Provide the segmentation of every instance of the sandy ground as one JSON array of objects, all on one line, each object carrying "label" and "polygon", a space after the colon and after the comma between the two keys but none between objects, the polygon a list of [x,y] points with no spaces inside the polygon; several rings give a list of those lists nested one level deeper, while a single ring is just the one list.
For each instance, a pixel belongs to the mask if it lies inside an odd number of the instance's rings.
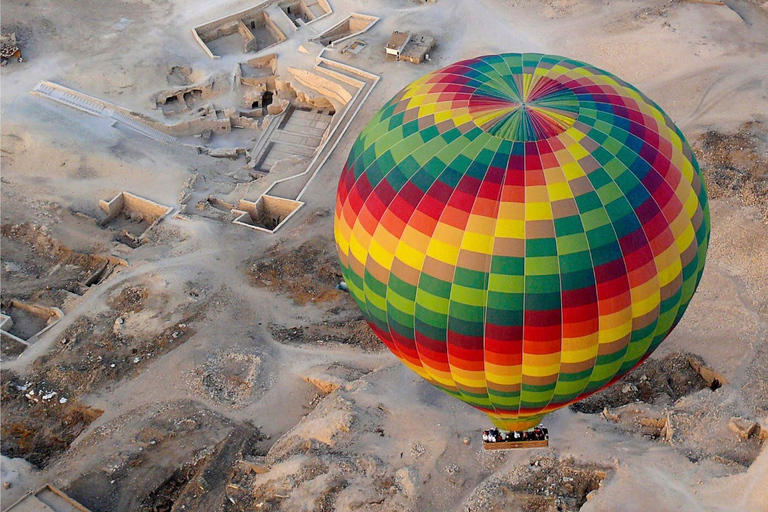
[{"label": "sandy ground", "polygon": [[[65,302],[65,317],[18,357],[3,358],[3,419],[2,510],[25,493],[50,481],[94,510],[399,510],[768,511],[768,452],[755,436],[742,440],[728,426],[731,417],[768,422],[768,233],[759,180],[768,177],[768,3],[728,0],[725,6],[675,1],[598,2],[585,0],[439,0],[434,5],[407,0],[330,0],[335,14],[298,31],[274,49],[282,65],[307,66],[311,59],[293,57],[296,47],[355,11],[380,16],[382,20],[361,38],[370,45],[358,55],[329,55],[381,76],[381,81],[305,196],[308,204],[274,237],[199,214],[165,219],[144,245],[132,250],[115,241],[113,232],[94,225],[98,201],[126,190],[175,207],[189,177],[198,174],[194,202],[212,193],[223,197],[249,184],[241,161],[215,160],[184,146],[160,144],[111,127],[106,122],[28,94],[38,80],[51,80],[151,116],[159,116],[151,97],[169,86],[172,66],[188,66],[200,79],[232,71],[240,55],[210,61],[191,38],[190,27],[253,5],[247,1],[122,0],[109,2],[3,1],[2,24],[19,35],[27,62],[2,69],[2,147],[3,301],[18,296]],[[654,356],[655,360],[684,353],[698,357],[724,380],[718,390],[693,386],[685,395],[609,406],[607,415],[562,410],[548,417],[551,447],[539,452],[483,453],[478,433],[489,425],[482,414],[437,392],[401,366],[389,352],[372,349],[349,297],[333,289],[332,209],[336,182],[355,134],[385,101],[419,75],[460,59],[490,52],[541,51],[588,61],[633,83],[664,108],[694,144],[708,133],[738,134],[750,121],[761,129],[749,131],[749,166],[729,161],[723,169],[749,172],[750,200],[730,181],[712,202],[712,242],[702,284],[681,324]],[[128,262],[87,291],[75,286],[88,271],[36,239],[5,235],[18,225],[45,226],[47,237],[81,254],[120,256]],[[419,66],[384,61],[382,46],[393,29],[431,33],[439,43],[431,62]],[[674,431],[667,436],[638,427],[640,420],[667,419]],[[45,402],[24,396],[35,389],[58,394]]]}]

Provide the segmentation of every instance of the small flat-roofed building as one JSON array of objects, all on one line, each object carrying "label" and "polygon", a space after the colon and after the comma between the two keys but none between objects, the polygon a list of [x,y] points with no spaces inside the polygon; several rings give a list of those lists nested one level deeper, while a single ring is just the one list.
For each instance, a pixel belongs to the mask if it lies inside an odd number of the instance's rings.
[{"label": "small flat-roofed building", "polygon": [[410,33],[404,32],[394,31],[391,36],[386,46],[386,55],[389,57],[393,57],[398,60],[400,60],[401,55],[406,46],[407,46],[410,39]]},{"label": "small flat-roofed building", "polygon": [[429,52],[433,50],[436,44],[434,36],[414,34],[407,32],[394,31],[392,34],[386,46],[386,51],[387,59],[406,60],[418,65],[425,60],[429,60]]},{"label": "small flat-roofed building", "polygon": [[419,64],[429,59],[429,54],[434,48],[436,44],[434,37],[427,35],[419,35],[417,34],[412,37],[409,40],[401,54],[400,58],[411,62],[415,64]]}]

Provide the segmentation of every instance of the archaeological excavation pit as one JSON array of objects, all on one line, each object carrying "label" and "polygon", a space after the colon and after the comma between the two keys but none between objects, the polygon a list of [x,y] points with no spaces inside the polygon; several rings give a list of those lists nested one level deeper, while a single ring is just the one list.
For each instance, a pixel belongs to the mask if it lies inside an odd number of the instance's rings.
[{"label": "archaeological excavation pit", "polygon": [[[216,59],[222,55],[254,52],[259,51],[279,43],[287,39],[285,34],[267,11],[270,6],[262,4],[261,5],[233,14],[193,28],[193,34],[209,57]],[[285,16],[281,10],[276,9],[280,16]]]},{"label": "archaeological excavation pit", "polygon": [[370,29],[380,19],[373,16],[355,13],[351,13],[349,16],[336,25],[327,30],[318,36],[314,41],[324,46],[329,46],[333,47],[345,41],[361,34]]},{"label": "archaeological excavation pit", "polygon": [[65,316],[63,312],[57,308],[25,303],[14,299],[3,303],[2,308],[3,312],[0,316],[0,330],[4,336],[9,336],[16,341],[20,341],[26,344],[30,342]]},{"label": "archaeological excavation pit", "polygon": [[602,483],[611,473],[611,469],[604,466],[577,461],[572,458],[555,458],[551,456],[538,456],[531,459],[529,464],[514,471],[498,473],[479,485],[466,502],[464,510],[471,512],[479,512],[483,510],[520,510],[528,512],[547,512],[552,511],[577,512],[601,487]]},{"label": "archaeological excavation pit", "polygon": [[159,92],[154,95],[153,100],[157,109],[161,110],[165,117],[175,117],[199,108],[208,102],[220,96],[229,89],[229,77],[225,76],[216,76],[204,82],[185,87],[164,90]]},{"label": "archaeological excavation pit", "polygon": [[246,85],[257,86],[262,84],[264,78],[277,75],[277,57],[275,53],[247,60],[239,64],[239,73],[238,77],[241,84]]},{"label": "archaeological excavation pit", "polygon": [[172,207],[165,206],[127,192],[121,192],[109,201],[99,200],[99,207],[106,213],[106,217],[99,221],[99,225],[118,232],[115,239],[133,248],[139,246],[153,227],[172,211]]},{"label": "archaeological excavation pit", "polygon": [[8,512],[51,511],[82,512],[90,512],[89,510],[57,488],[47,483],[45,486],[34,492],[30,492],[7,509]]},{"label": "archaeological excavation pit", "polygon": [[278,4],[282,10],[292,22],[298,28],[318,20],[332,13],[332,9],[326,0],[284,0]]},{"label": "archaeological excavation pit", "polygon": [[650,404],[676,401],[685,396],[707,388],[715,390],[725,383],[725,378],[704,365],[701,359],[691,354],[673,353],[661,359],[648,359],[640,366],[612,385],[570,406],[573,411],[589,414],[599,414],[606,408],[614,408],[638,402]]},{"label": "archaeological excavation pit", "polygon": [[[292,106],[287,109],[284,114],[266,129],[249,154],[250,166],[256,171],[267,175],[277,162],[291,158],[308,159],[312,158],[324,139],[333,119],[333,110],[329,108],[320,110],[316,109],[297,108]],[[268,100],[274,99],[270,93]],[[263,96],[261,102],[265,101]]]},{"label": "archaeological excavation pit", "polygon": [[246,226],[258,230],[273,233],[286,221],[302,207],[305,203],[299,201],[272,196],[264,194],[257,201],[253,202],[245,200],[240,201],[237,208],[232,210],[237,216],[233,222],[236,224]]}]

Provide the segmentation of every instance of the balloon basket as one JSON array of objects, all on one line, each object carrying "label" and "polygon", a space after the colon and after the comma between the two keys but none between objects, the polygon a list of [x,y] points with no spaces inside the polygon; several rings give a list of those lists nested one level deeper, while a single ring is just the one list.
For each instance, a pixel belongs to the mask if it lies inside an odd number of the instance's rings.
[{"label": "balloon basket", "polygon": [[483,436],[483,447],[485,451],[516,449],[547,448],[549,441],[548,429],[541,427],[536,427],[532,429],[524,431],[513,431],[507,432],[494,429],[484,431]]}]

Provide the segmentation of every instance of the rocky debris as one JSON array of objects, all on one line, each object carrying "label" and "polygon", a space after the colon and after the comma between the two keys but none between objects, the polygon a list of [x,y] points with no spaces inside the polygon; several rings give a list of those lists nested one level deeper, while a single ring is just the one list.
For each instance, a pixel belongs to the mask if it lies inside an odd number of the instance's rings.
[{"label": "rocky debris", "polygon": [[142,243],[142,239],[130,233],[127,229],[123,229],[115,234],[114,240],[119,243],[124,245],[132,249],[138,248]]},{"label": "rocky debris", "polygon": [[385,348],[364,320],[351,296],[336,289],[341,280],[336,253],[329,240],[314,238],[291,250],[285,248],[278,244],[269,249],[267,258],[251,262],[247,273],[250,281],[255,285],[288,295],[298,305],[314,304],[327,310],[328,319],[315,323],[292,325],[270,324],[269,329],[274,339],[279,342],[293,344],[310,344],[338,343],[355,346],[370,351],[377,351]]},{"label": "rocky debris", "polygon": [[613,408],[632,403],[643,402],[652,404],[669,405],[685,396],[711,386],[693,366],[695,363],[698,368],[706,368],[698,356],[682,353],[673,353],[661,359],[649,359],[611,386],[593,395],[570,406],[572,410],[583,413],[592,414],[600,413],[606,408]]},{"label": "rocky debris", "polygon": [[609,411],[608,407],[605,407],[601,413],[603,417],[607,420],[612,422],[615,423],[619,422],[620,419],[618,415],[614,414]]},{"label": "rocky debris", "polygon": [[652,418],[642,417],[637,420],[639,425],[645,428],[644,433],[647,437],[658,438],[666,442],[671,442],[674,435],[674,430],[672,426],[669,414],[660,418]]},{"label": "rocky debris", "polygon": [[22,381],[17,374],[9,370],[1,370],[0,377],[2,383],[0,398],[3,411],[0,427],[0,437],[2,441],[2,455],[23,458],[39,468],[47,466],[53,459],[66,450],[69,446],[103,411],[85,406],[77,401],[58,396],[62,393],[62,388],[48,381],[35,377],[34,382]]},{"label": "rocky debris", "polygon": [[214,207],[223,211],[228,212],[236,207],[235,205],[227,202],[215,196],[209,195],[206,199],[210,205]]},{"label": "rocky debris", "polygon": [[[232,500],[228,495],[228,487],[227,482],[237,463],[253,434],[250,430],[242,426],[236,426],[227,436],[215,446],[210,455],[206,457],[201,465],[173,503],[173,507],[177,510],[220,510],[224,507],[224,503]],[[158,510],[157,508],[148,508],[146,512]]]},{"label": "rocky debris", "polygon": [[671,442],[674,435],[674,431],[670,417],[669,411],[660,411],[651,405],[640,403],[622,406],[612,411],[606,407],[601,414],[607,421],[618,424],[625,430],[639,434],[650,439],[657,439],[667,442]]},{"label": "rocky debris", "polygon": [[57,344],[51,353],[35,362],[34,367],[36,373],[47,377],[50,381],[62,383],[75,397],[91,391],[108,382],[114,382],[140,373],[149,363],[175,346],[184,342],[196,332],[187,325],[197,316],[194,311],[183,317],[181,322],[174,323],[155,332],[126,332],[118,322],[120,316],[113,311],[100,313],[94,317],[81,317],[68,327],[59,338]]},{"label": "rocky debris", "polygon": [[727,134],[712,130],[708,131],[694,144],[693,148],[707,182],[707,190],[710,198],[727,197],[737,197],[745,204],[758,207],[766,218],[768,218],[768,144],[768,125],[758,121],[750,121],[741,126],[737,133]]},{"label": "rocky debris", "polygon": [[322,365],[313,367],[303,372],[301,376],[302,379],[318,388],[321,392],[327,395],[342,387],[346,388],[350,383],[359,379],[363,376],[369,373],[370,371],[335,362],[329,365]]},{"label": "rocky debris", "polygon": [[275,443],[266,456],[266,465],[259,461],[259,471],[251,470],[248,464],[238,465],[232,475],[228,488],[229,503],[225,511],[267,510],[272,511],[319,511],[354,510],[374,512],[414,510],[412,501],[418,491],[418,471],[414,468],[402,469],[390,466],[376,456],[360,449],[360,438],[376,435],[380,428],[378,421],[385,414],[375,406],[365,410],[340,391],[327,398],[292,430]]},{"label": "rocky debris", "polygon": [[386,498],[394,495],[395,501],[404,504],[398,500],[393,478],[386,475],[380,460],[365,456],[356,457],[339,454],[328,454],[321,456],[310,456],[298,455],[272,468],[267,474],[249,474],[235,473],[229,486],[230,503],[226,511],[246,511],[257,510],[280,511],[318,511],[329,512],[337,510],[396,510],[388,506],[382,507]]},{"label": "rocky debris", "polygon": [[417,442],[411,444],[410,454],[412,459],[416,459],[420,458],[426,451],[425,447],[421,443]]},{"label": "rocky debris", "polygon": [[727,379],[720,373],[706,366],[699,358],[689,357],[688,361],[692,368],[704,379],[707,384],[713,391],[728,383]]},{"label": "rocky debris", "polygon": [[[144,309],[144,302],[147,298],[149,294],[149,289],[143,285],[132,285],[121,288],[116,294],[113,293],[108,299],[108,305],[115,310],[124,314],[140,312]],[[117,317],[116,322],[123,319],[121,317]]]},{"label": "rocky debris", "polygon": [[[193,401],[181,401],[150,405],[131,411],[99,427],[82,439],[72,450],[71,455],[57,463],[56,470],[65,475],[79,475],[75,478],[69,477],[65,492],[91,510],[116,512],[174,510],[223,510],[226,499],[228,477],[238,460],[251,456],[250,448],[260,436],[258,429],[248,424],[237,423],[221,416]],[[190,506],[199,502],[200,507]]]},{"label": "rocky debris", "polygon": [[261,393],[265,391],[264,386],[259,384],[259,377],[261,369],[261,360],[257,355],[228,351],[212,355],[205,364],[193,370],[190,385],[204,396],[218,403],[226,404],[237,409],[247,405],[254,397],[254,392]]},{"label": "rocky debris", "polygon": [[193,191],[196,189],[198,180],[199,180],[200,174],[198,171],[188,176],[183,185],[183,189]]},{"label": "rocky debris", "polygon": [[288,295],[295,302],[300,305],[312,302],[334,301],[345,295],[335,289],[341,278],[337,256],[330,240],[319,238],[313,238],[292,251],[276,245],[269,249],[266,258],[250,262],[247,272],[250,282],[255,285]]},{"label": "rocky debris", "polygon": [[761,429],[760,425],[756,421],[750,420],[740,417],[731,417],[728,424],[729,429],[738,434],[740,440],[747,440],[754,436],[759,436]]},{"label": "rocky debris", "polygon": [[126,285],[106,298],[110,308],[90,316],[81,316],[67,327],[47,353],[36,359],[28,369],[24,383],[19,381],[12,373],[4,374],[2,402],[2,453],[27,459],[39,467],[46,466],[72,443],[101,412],[82,405],[79,401],[85,394],[99,390],[105,386],[139,374],[155,359],[189,339],[195,332],[189,325],[212,303],[208,301],[178,304],[167,300],[162,293],[150,295],[149,285]]},{"label": "rocky debris", "polygon": [[[621,15],[606,26],[607,30],[612,33],[620,33],[640,29],[650,24],[669,18],[670,12],[674,5],[680,3],[675,0],[671,0],[662,4],[650,7],[646,7],[631,11]],[[661,21],[661,26],[666,27],[672,26],[666,21]]]},{"label": "rocky debris", "polygon": [[200,471],[201,466],[206,462],[206,458],[200,458],[184,464],[175,470],[168,479],[146,496],[140,505],[138,510],[142,512],[153,512],[163,510],[171,511],[183,490],[194,476]]},{"label": "rocky debris", "polygon": [[180,206],[180,210],[179,213],[184,214],[188,212],[188,205],[192,198],[192,193],[196,190],[198,182],[200,178],[200,172],[195,172],[186,178],[178,197],[178,202]]},{"label": "rocky debris", "polygon": [[208,152],[209,156],[216,158],[226,158],[236,160],[240,155],[240,151],[236,148],[216,148],[212,149]]},{"label": "rocky debris", "polygon": [[296,453],[308,453],[319,450],[324,451],[335,448],[339,444],[349,443],[352,427],[360,417],[359,413],[351,402],[337,395],[332,395],[325,400],[301,422],[287,434],[277,441],[270,451],[268,457],[271,463],[281,461]]},{"label": "rocky debris", "polygon": [[9,336],[4,333],[0,333],[0,360],[9,360],[17,357],[26,350],[27,346],[24,344]]},{"label": "rocky debris", "polygon": [[47,227],[33,224],[11,224],[2,224],[0,229],[3,236],[15,241],[20,241],[32,247],[34,252],[71,264],[76,264],[80,263],[93,268],[97,267],[102,260],[95,256],[78,253],[71,250],[52,237],[50,231]]},{"label": "rocky debris", "polygon": [[346,345],[352,345],[367,351],[380,351],[385,349],[384,345],[376,336],[360,315],[350,320],[326,321],[305,326],[287,327],[276,324],[269,324],[270,332],[275,340],[283,343],[310,344],[339,343]]},{"label": "rocky debris", "polygon": [[120,262],[115,258],[105,257],[94,254],[86,254],[71,250],[53,237],[47,227],[34,224],[14,224],[4,223],[0,228],[2,235],[2,286],[0,294],[4,301],[13,298],[24,302],[37,303],[55,307],[62,307],[68,294],[82,295],[87,289],[91,276],[103,270],[107,265]]},{"label": "rocky debris", "polygon": [[192,67],[180,66],[173,66],[170,70],[167,76],[167,81],[169,85],[174,86],[184,86],[192,84],[191,78],[192,72]]},{"label": "rocky debris", "polygon": [[605,409],[601,415],[617,428],[627,433],[670,444],[692,461],[697,462],[704,459],[710,459],[723,465],[735,472],[743,471],[753,462],[760,452],[763,442],[760,438],[760,427],[756,422],[733,416],[734,405],[729,396],[719,397],[715,393],[685,397],[669,408],[652,404],[638,403],[625,405],[615,409]]},{"label": "rocky debris", "polygon": [[474,490],[464,504],[464,511],[469,512],[493,510],[519,510],[541,512],[577,512],[587,500],[589,494],[597,490],[611,471],[607,467],[577,462],[572,458],[559,459],[549,456],[534,457],[527,466],[517,466],[497,473],[487,479]]}]

